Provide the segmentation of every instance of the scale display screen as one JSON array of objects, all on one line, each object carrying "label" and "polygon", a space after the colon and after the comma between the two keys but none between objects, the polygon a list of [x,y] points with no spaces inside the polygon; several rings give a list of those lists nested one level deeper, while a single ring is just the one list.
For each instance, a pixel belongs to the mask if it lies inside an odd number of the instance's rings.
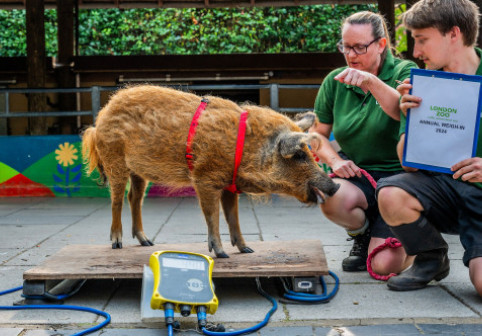
[{"label": "scale display screen", "polygon": [[158,291],[161,296],[167,300],[182,302],[209,302],[213,299],[214,295],[211,289],[211,282],[209,268],[209,262],[203,257],[199,255],[193,254],[170,252],[164,252],[158,256],[160,271],[160,281]]},{"label": "scale display screen", "polygon": [[191,260],[175,258],[164,257],[163,259],[162,257],[162,265],[163,267],[167,267],[181,269],[204,271],[205,271],[206,263],[203,261],[195,260]]}]

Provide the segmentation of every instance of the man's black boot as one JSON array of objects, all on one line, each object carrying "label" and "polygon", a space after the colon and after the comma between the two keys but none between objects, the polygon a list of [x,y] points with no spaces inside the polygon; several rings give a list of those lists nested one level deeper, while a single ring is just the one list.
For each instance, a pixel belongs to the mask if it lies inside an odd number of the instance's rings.
[{"label": "man's black boot", "polygon": [[387,283],[388,289],[399,291],[406,291],[420,289],[426,287],[429,282],[433,280],[441,280],[449,274],[450,268],[448,256],[448,246],[437,229],[429,223],[425,216],[421,215],[419,219],[412,223],[391,227],[392,232],[400,240],[408,255],[416,255],[412,266],[406,271],[397,276],[390,278]]},{"label": "man's black boot", "polygon": [[342,260],[342,267],[343,271],[350,272],[366,271],[367,268],[366,263],[368,255],[368,248],[370,241],[371,236],[369,227],[364,232],[354,236],[352,236],[347,240],[353,240],[353,245],[348,257]]},{"label": "man's black boot", "polygon": [[447,249],[442,248],[425,252],[422,252],[417,255],[411,268],[397,276],[392,277],[388,280],[387,285],[389,289],[397,291],[407,291],[419,289],[426,287],[429,282],[433,280],[439,281],[448,276],[450,270],[449,259],[447,255]]}]

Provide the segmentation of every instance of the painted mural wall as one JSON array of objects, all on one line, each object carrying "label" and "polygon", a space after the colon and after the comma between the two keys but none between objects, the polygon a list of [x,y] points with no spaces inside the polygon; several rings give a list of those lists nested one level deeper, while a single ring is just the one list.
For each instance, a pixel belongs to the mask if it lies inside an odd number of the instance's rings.
[{"label": "painted mural wall", "polygon": [[[107,187],[99,185],[99,176],[96,170],[90,177],[86,175],[82,160],[80,135],[53,135],[51,136],[0,136],[0,197],[36,197],[40,196],[53,197],[109,197],[109,191]],[[172,197],[195,196],[194,190],[189,188],[173,192],[165,187],[150,184],[146,191],[147,197]]]}]

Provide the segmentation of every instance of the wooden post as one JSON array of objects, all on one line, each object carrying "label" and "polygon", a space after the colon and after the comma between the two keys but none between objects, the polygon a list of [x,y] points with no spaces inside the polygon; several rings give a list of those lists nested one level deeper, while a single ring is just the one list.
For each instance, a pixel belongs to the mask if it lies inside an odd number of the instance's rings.
[{"label": "wooden post", "polygon": [[378,7],[379,11],[384,17],[387,23],[388,28],[392,45],[394,45],[395,41],[395,1],[393,0],[378,0]]},{"label": "wooden post", "polygon": [[[72,71],[71,63],[75,48],[74,35],[74,0],[57,0],[58,40],[58,56],[55,65],[55,73],[57,78],[58,84],[60,88],[70,88],[75,87],[75,77]],[[59,95],[59,109],[62,111],[74,111],[76,107],[75,98],[75,93],[64,93]],[[63,134],[70,134],[76,131],[76,117],[63,117],[59,118],[60,132]]]},{"label": "wooden post", "polygon": [[[26,17],[27,39],[27,82],[28,88],[41,88],[45,87],[46,68],[44,14],[44,0],[26,0]],[[28,97],[28,110],[31,112],[41,112],[46,110],[46,94],[30,94]],[[44,117],[33,117],[29,119],[29,131],[31,135],[43,135],[47,134],[47,119]]]}]

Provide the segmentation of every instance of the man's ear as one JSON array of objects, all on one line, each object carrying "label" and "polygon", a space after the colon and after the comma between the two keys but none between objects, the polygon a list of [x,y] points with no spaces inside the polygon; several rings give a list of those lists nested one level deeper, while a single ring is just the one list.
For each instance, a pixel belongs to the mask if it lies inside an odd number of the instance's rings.
[{"label": "man's ear", "polygon": [[452,41],[455,41],[462,38],[462,33],[461,35],[460,27],[456,26],[453,26],[447,33]]}]

